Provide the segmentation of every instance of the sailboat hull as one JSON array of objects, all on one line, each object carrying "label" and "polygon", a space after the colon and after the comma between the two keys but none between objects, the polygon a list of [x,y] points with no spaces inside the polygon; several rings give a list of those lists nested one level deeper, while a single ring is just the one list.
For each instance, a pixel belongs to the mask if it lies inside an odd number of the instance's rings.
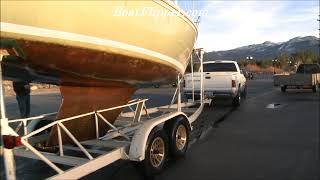
[{"label": "sailboat hull", "polygon": [[[4,60],[3,65],[14,69],[8,75],[17,75],[17,69],[24,70],[27,74],[20,77],[26,80],[57,84],[61,86],[62,102],[58,115],[58,119],[119,105],[127,102],[137,87],[157,83],[166,83],[175,81],[177,75],[184,73],[197,36],[197,28],[186,14],[170,1],[134,1],[127,0],[123,1],[1,1],[1,21],[0,35],[1,39],[14,39],[25,54],[25,58],[19,61]],[[74,135],[82,140],[94,138],[94,133],[86,131],[86,127],[93,127],[94,120],[82,119],[78,123],[68,125]],[[113,123],[120,111],[106,115],[107,120]],[[56,144],[55,130],[52,132],[49,144]],[[107,128],[101,127],[106,130],[100,132],[106,132]]]},{"label": "sailboat hull", "polygon": [[[27,56],[26,63],[37,71],[43,70],[54,75],[68,74],[87,77],[94,79],[117,80],[125,81],[131,84],[140,83],[147,83],[151,81],[160,82],[170,81],[175,74],[184,73],[186,67],[196,39],[197,31],[192,21],[183,14],[181,10],[169,2],[163,1],[1,1],[1,38],[9,38],[16,39],[21,45]],[[128,71],[127,75],[120,71]],[[145,8],[154,10],[149,12]],[[129,12],[138,12],[130,15]],[[158,12],[164,14],[151,14]]]}]

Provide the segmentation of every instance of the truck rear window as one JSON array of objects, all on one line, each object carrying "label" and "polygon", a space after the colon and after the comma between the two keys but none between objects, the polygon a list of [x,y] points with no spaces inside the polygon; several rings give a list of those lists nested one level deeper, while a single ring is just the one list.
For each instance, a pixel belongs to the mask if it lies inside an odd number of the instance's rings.
[{"label": "truck rear window", "polygon": [[209,63],[207,64],[203,64],[204,73],[205,72],[237,72],[237,69],[234,63]]}]

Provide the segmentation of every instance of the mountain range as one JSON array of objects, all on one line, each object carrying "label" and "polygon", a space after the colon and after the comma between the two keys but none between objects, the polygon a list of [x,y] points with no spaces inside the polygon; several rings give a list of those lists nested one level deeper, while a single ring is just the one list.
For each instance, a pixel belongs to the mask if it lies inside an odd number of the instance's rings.
[{"label": "mountain range", "polygon": [[305,50],[311,51],[318,55],[319,55],[319,38],[312,36],[307,36],[303,37],[296,37],[289,40],[285,42],[276,43],[268,41],[261,44],[255,44],[241,47],[229,50],[219,51],[214,51],[208,52],[204,54],[204,61],[213,60],[237,60],[246,59],[246,57],[252,57],[256,60],[263,60],[272,59],[283,53],[290,54],[301,51],[307,51]]}]

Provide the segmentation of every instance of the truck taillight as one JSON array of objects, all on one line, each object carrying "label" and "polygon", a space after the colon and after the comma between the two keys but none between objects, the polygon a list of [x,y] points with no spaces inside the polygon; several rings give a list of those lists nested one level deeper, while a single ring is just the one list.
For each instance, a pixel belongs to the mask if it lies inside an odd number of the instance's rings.
[{"label": "truck taillight", "polygon": [[22,139],[18,136],[4,135],[3,134],[3,139],[4,147],[8,149],[13,149],[15,147],[22,145],[21,140]]},{"label": "truck taillight", "polygon": [[233,80],[231,82],[233,88],[237,87],[236,86],[236,82],[237,81]]}]

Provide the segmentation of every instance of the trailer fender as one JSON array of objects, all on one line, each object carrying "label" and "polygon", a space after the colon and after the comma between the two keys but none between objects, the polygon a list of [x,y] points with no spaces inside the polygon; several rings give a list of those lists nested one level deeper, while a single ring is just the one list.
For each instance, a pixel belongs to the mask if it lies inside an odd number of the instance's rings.
[{"label": "trailer fender", "polygon": [[160,124],[165,122],[175,117],[179,116],[183,116],[187,119],[188,119],[186,115],[182,112],[175,112],[167,114],[161,116],[145,122],[136,132],[132,140],[131,145],[129,151],[129,159],[133,161],[141,161],[145,159],[145,151],[146,145],[148,138],[149,135],[154,128]]}]

